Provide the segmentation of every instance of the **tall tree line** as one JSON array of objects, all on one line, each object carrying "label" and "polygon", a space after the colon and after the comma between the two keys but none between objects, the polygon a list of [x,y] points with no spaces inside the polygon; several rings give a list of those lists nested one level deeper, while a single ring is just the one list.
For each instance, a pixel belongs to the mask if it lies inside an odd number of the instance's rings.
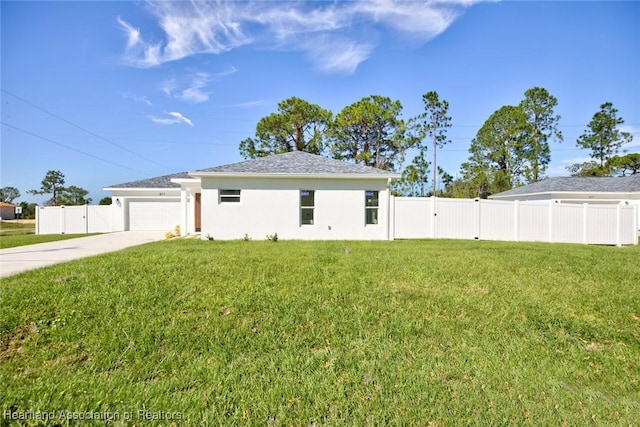
[{"label": "tall tree line", "polygon": [[628,171],[632,174],[639,173],[640,169],[640,153],[634,153],[623,156],[617,155],[622,147],[632,141],[630,133],[619,130],[618,126],[622,125],[624,121],[618,114],[618,110],[614,108],[612,102],[605,102],[600,106],[600,110],[594,114],[585,131],[577,140],[576,145],[580,148],[590,151],[591,161],[572,165],[567,168],[574,176],[602,176],[625,175]]},{"label": "tall tree line", "polygon": [[465,197],[485,197],[490,194],[508,190],[517,186],[538,181],[543,178],[551,158],[549,142],[553,140],[561,142],[563,137],[559,127],[560,116],[554,112],[558,100],[544,88],[534,87],[524,92],[524,98],[518,105],[501,107],[492,114],[478,131],[469,148],[470,158],[460,166],[464,182],[457,182],[457,190]]},{"label": "tall tree line", "polygon": [[[239,147],[241,155],[246,159],[299,150],[387,170],[401,172],[401,179],[393,186],[396,194],[416,196],[438,195],[450,197],[483,197],[519,186],[545,179],[551,156],[550,143],[564,140],[559,124],[561,117],[555,111],[559,101],[544,88],[533,87],[524,92],[524,98],[516,105],[506,105],[499,108],[488,118],[471,141],[468,160],[461,165],[459,178],[455,179],[437,164],[437,152],[451,141],[447,134],[453,122],[449,114],[449,103],[433,90],[423,95],[424,111],[417,116],[406,120],[402,117],[402,103],[380,95],[371,95],[352,103],[336,114],[317,105],[295,97],[287,99],[278,104],[278,111],[263,118],[257,123],[255,136],[242,141]],[[591,150],[593,161],[571,166],[568,171],[575,175],[600,176],[640,173],[640,154],[617,155],[622,146],[631,140],[631,136],[617,128],[623,121],[611,103],[605,103],[587,126],[587,131],[576,141],[577,147]],[[405,158],[408,153],[414,153],[414,157],[405,165]],[[438,191],[437,182],[444,184],[444,188]]]},{"label": "tall tree line", "polygon": [[400,171],[408,151],[414,148],[417,153],[397,186],[397,191],[413,195],[427,195],[428,176],[431,163],[426,160],[426,153],[429,146],[433,147],[435,164],[435,150],[450,142],[445,135],[452,122],[448,114],[448,101],[440,100],[436,92],[428,92],[423,97],[425,112],[416,117],[406,120],[402,118],[402,105],[400,101],[379,95],[370,95],[352,103],[336,114],[317,105],[295,97],[287,99],[278,104],[278,111],[260,119],[256,126],[255,137],[246,138],[239,145],[240,154],[248,159],[293,151],[304,151],[391,171]]},{"label": "tall tree line", "polygon": [[377,95],[371,95],[349,105],[336,115],[320,106],[295,97],[287,99],[278,104],[278,111],[263,118],[257,124],[255,137],[243,140],[239,145],[240,154],[245,158],[255,158],[293,151],[303,151],[351,161],[361,164],[387,170],[396,170],[402,162],[405,150],[413,144],[412,138],[408,135],[406,123],[401,117],[402,106],[400,101]]}]

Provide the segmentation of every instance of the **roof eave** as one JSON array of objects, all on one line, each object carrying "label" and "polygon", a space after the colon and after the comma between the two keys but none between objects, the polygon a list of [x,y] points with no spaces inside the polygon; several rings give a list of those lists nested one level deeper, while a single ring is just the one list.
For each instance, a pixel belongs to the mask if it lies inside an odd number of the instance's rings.
[{"label": "roof eave", "polygon": [[102,191],[124,191],[122,190],[131,191],[155,191],[180,190],[180,187],[104,187]]},{"label": "roof eave", "polygon": [[174,178],[170,180],[172,181],[170,182],[178,184],[189,183],[198,183],[199,181],[198,179],[194,178]]},{"label": "roof eave", "polygon": [[238,172],[189,172],[189,176],[201,178],[209,177],[220,178],[257,178],[261,179],[294,178],[300,178],[311,179],[315,178],[324,179],[377,179],[381,180],[394,179],[399,179],[402,175],[393,173],[376,174],[336,173],[260,173]]},{"label": "roof eave", "polygon": [[640,194],[640,192],[636,192],[634,191],[630,192],[620,191],[613,192],[593,191],[569,191],[553,190],[551,191],[543,191],[527,193],[511,194],[506,194],[502,195],[498,194],[488,196],[489,199],[496,199],[518,197],[525,197],[545,195],[552,195],[556,194],[563,195],[595,195],[618,196],[630,196],[636,194]]}]

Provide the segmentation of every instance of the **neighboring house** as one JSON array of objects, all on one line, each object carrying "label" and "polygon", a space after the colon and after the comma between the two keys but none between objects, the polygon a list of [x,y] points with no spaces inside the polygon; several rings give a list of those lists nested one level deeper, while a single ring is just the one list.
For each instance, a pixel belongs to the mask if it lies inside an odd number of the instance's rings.
[{"label": "neighboring house", "polygon": [[489,199],[502,200],[556,200],[560,202],[583,203],[617,203],[627,201],[640,201],[640,174],[623,177],[560,177],[550,178],[489,196]]},{"label": "neighboring house", "polygon": [[12,204],[4,202],[0,202],[0,219],[5,220],[12,220],[16,218],[15,214],[15,210],[16,206]]},{"label": "neighboring house", "polygon": [[560,177],[550,178],[489,196],[489,199],[514,201],[551,200],[561,203],[622,204],[638,205],[638,214],[640,222],[640,174],[623,177]]},{"label": "neighboring house", "polygon": [[377,240],[393,238],[390,228],[390,183],[401,175],[382,170],[297,151],[190,172],[181,173],[106,187],[105,191],[111,191],[114,208],[112,222],[116,230],[172,230],[179,224],[182,235],[200,232],[203,239],[241,239],[246,235],[257,240],[276,233],[282,239],[356,239]]}]

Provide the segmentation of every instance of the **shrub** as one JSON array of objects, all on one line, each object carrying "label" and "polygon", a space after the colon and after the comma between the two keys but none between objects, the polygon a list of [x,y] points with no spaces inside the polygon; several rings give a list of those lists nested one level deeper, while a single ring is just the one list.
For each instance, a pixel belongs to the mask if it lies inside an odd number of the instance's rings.
[{"label": "shrub", "polygon": [[268,235],[267,234],[266,239],[272,242],[276,242],[278,241],[278,237],[277,233],[272,234],[274,235]]}]

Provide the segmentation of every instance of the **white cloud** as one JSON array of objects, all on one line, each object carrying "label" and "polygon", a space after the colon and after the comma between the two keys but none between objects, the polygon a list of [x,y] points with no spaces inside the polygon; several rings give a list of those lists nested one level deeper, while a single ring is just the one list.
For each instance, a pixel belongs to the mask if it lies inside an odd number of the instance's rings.
[{"label": "white cloud", "polygon": [[[351,73],[374,52],[375,45],[372,40],[380,36],[380,28],[387,28],[421,43],[425,42],[442,33],[470,6],[483,0],[411,1],[391,0],[341,1],[325,2],[217,1],[165,1],[148,3],[150,12],[156,17],[158,25],[164,33],[161,41],[144,41],[139,29],[118,17],[118,22],[127,35],[127,42],[124,59],[129,65],[140,67],[151,67],[199,54],[219,54],[248,44],[258,44],[264,47],[304,52],[321,70]],[[196,87],[195,94],[187,92],[186,97],[201,99]]]},{"label": "white cloud", "polygon": [[187,124],[193,127],[193,124],[191,120],[178,112],[166,112],[164,113],[171,117],[159,117],[152,115],[148,115],[149,119],[158,124],[165,125],[179,124],[182,123]]},{"label": "white cloud", "polygon": [[119,17],[116,18],[118,22],[127,36],[127,49],[133,49],[141,43],[140,36],[140,31]]},{"label": "white cloud", "polygon": [[[377,0],[369,2],[356,3],[363,14],[368,14],[376,21],[419,40],[425,42],[445,31],[464,10],[459,7],[455,7],[455,2],[440,2],[440,4],[429,2],[409,2],[389,0]],[[474,2],[468,2],[469,6]]]},{"label": "white cloud", "polygon": [[148,106],[153,106],[152,102],[146,97],[148,96],[140,96],[130,92],[123,92],[121,95],[124,99],[128,99],[138,103],[142,103]]},{"label": "white cloud", "polygon": [[158,50],[141,39],[140,30],[122,19],[118,16],[117,20],[120,25],[122,30],[126,33],[127,39],[127,43],[123,60],[130,65],[145,68],[159,65],[162,62],[158,56]]},{"label": "white cloud", "polygon": [[[130,65],[143,68],[156,66],[166,62],[177,60],[193,55],[205,53],[218,54],[249,43],[251,39],[242,32],[240,22],[236,20],[237,11],[241,9],[241,3],[209,2],[181,2],[158,1],[148,3],[150,12],[156,17],[159,26],[164,33],[164,39],[156,42],[142,40],[139,30],[118,16],[118,22],[127,35],[127,44],[123,60]],[[239,14],[239,19],[247,19],[243,14]]]},{"label": "white cloud", "polygon": [[250,108],[264,105],[265,104],[265,100],[256,100],[254,101],[250,101],[227,105],[227,107],[240,108]]},{"label": "white cloud", "polygon": [[178,112],[169,112],[168,114],[172,116],[178,120],[187,124],[191,126],[193,126],[193,125],[192,121]]},{"label": "white cloud", "polygon": [[217,73],[197,72],[186,75],[179,80],[174,77],[163,82],[160,89],[171,98],[183,101],[195,103],[200,103],[208,101],[212,92],[205,89],[212,82],[221,79],[238,71],[235,67],[231,66],[225,70]]},{"label": "white cloud", "polygon": [[347,74],[353,73],[361,63],[369,57],[374,48],[371,44],[355,42],[338,38],[333,39],[329,37],[315,40],[309,43],[318,45],[308,49],[308,56],[319,70],[330,72],[337,72]]}]

